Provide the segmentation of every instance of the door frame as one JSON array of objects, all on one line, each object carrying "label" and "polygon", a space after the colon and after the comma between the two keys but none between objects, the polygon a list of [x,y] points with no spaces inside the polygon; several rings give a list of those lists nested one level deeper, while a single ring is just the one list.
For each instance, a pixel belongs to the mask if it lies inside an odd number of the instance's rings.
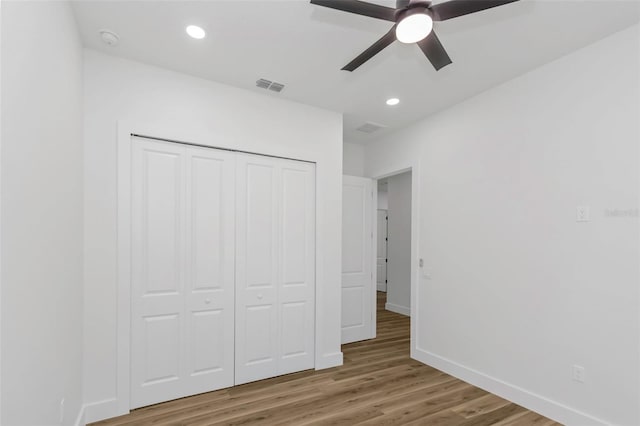
[{"label": "door frame", "polygon": [[321,280],[323,270],[317,266],[322,264],[322,229],[318,198],[317,179],[318,162],[310,160],[288,158],[275,155],[252,152],[211,144],[215,137],[159,124],[142,124],[119,120],[117,124],[117,205],[117,270],[116,379],[116,398],[100,402],[102,413],[109,414],[104,418],[128,414],[131,408],[131,244],[131,166],[132,162],[130,145],[132,136],[154,138],[162,141],[195,145],[207,148],[239,152],[306,162],[316,164],[315,219],[315,301],[314,369],[318,369],[322,362],[321,345],[323,319],[322,310],[318,308],[319,301],[323,300]]},{"label": "door frame", "polygon": [[[420,184],[420,180],[418,163],[411,162],[403,166],[385,169],[372,177],[376,183],[376,188],[379,180],[411,171],[411,253],[410,314],[410,354],[411,358],[416,359],[417,334],[417,326],[418,322],[417,313],[418,283],[420,282],[419,253],[419,222],[420,208],[419,204]],[[377,221],[377,199],[373,212]]]},{"label": "door frame", "polygon": [[[376,280],[376,292],[379,291],[378,284],[377,280],[378,276],[377,272],[377,263],[378,259],[377,254],[377,245],[379,236],[377,232],[377,224],[378,226],[377,220],[379,212],[384,211],[386,219],[385,228],[386,233],[384,242],[385,248],[385,259],[388,260],[388,209],[381,209],[377,208],[376,211],[376,233],[375,231],[376,239],[376,255],[375,259],[376,263],[376,274],[375,272]],[[387,284],[388,273],[387,268],[388,264],[385,264],[385,282],[384,289],[385,294],[388,291]]]}]

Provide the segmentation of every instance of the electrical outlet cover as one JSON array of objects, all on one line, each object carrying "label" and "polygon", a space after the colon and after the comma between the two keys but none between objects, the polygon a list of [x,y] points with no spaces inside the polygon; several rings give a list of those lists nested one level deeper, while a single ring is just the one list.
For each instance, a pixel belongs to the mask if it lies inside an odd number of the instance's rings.
[{"label": "electrical outlet cover", "polygon": [[584,367],[577,365],[573,365],[572,368],[572,377],[573,381],[580,383],[584,383],[585,379],[585,371]]}]

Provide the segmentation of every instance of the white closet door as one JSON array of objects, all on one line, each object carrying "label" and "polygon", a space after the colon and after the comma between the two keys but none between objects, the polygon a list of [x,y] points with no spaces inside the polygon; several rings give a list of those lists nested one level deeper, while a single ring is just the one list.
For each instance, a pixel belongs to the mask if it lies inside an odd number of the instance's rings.
[{"label": "white closet door", "polygon": [[236,162],[236,285],[236,370],[235,383],[239,384],[277,375],[278,327],[277,303],[278,260],[278,183],[280,171],[275,160],[263,157],[238,155]]},{"label": "white closet door", "polygon": [[314,274],[315,257],[314,242],[315,224],[314,205],[315,171],[313,165],[253,155],[237,155],[236,246],[236,384],[243,383],[314,367]]},{"label": "white closet door", "polygon": [[279,293],[280,337],[278,375],[313,368],[315,364],[314,348],[315,344],[315,211],[315,165],[296,161],[281,160],[282,167],[280,189],[281,196],[280,203],[280,257]]},{"label": "white closet door", "polygon": [[132,141],[132,373],[132,384],[131,404],[133,408],[180,397],[185,387],[184,362],[185,355],[184,334],[184,239],[185,221],[184,208],[185,198],[184,159],[185,153],[182,147],[174,144],[154,142],[137,139]]},{"label": "white closet door", "polygon": [[373,232],[372,221],[372,179],[349,176],[343,176],[343,208],[342,231],[342,344],[368,339],[375,337],[375,325],[373,319],[373,307],[375,303],[375,295],[372,268]]},{"label": "white closet door", "polygon": [[186,261],[186,317],[187,373],[190,380],[188,394],[201,393],[234,385],[234,319],[235,239],[235,155],[231,152],[203,148],[187,147],[187,174]]},{"label": "white closet door", "polygon": [[131,408],[138,407],[233,385],[233,272],[233,219],[234,213],[233,190],[233,156],[226,152],[185,147],[177,144],[134,138],[132,144],[132,318]]}]

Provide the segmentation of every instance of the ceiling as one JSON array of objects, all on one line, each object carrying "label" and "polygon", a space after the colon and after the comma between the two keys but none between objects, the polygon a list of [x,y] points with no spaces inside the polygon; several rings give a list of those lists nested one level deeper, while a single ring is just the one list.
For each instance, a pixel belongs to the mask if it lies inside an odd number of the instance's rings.
[{"label": "ceiling", "polygon": [[[352,73],[340,69],[389,30],[391,23],[312,5],[307,0],[157,1],[75,1],[73,5],[84,45],[93,49],[265,94],[300,102],[344,113],[344,137],[347,142],[364,143],[374,137],[420,119],[638,22],[640,18],[640,2],[633,0],[525,0],[474,14],[434,24],[434,28],[454,63],[436,72],[417,46],[396,42]],[[280,94],[255,87],[255,83],[260,77],[287,85]],[[183,31],[188,24],[199,25],[207,31],[207,37],[201,41],[192,39]],[[110,29],[121,37],[118,46],[108,46],[98,36],[101,29]],[[369,135],[355,129],[366,122],[372,122],[387,127]],[[390,97],[400,98],[400,104],[391,108],[384,103]],[[395,0],[374,0],[379,4],[394,7]]]}]

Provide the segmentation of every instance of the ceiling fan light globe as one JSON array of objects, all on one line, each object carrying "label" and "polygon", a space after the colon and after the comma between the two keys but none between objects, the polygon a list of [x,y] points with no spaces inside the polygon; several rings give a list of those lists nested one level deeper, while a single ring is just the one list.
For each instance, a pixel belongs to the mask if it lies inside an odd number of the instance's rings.
[{"label": "ceiling fan light globe", "polygon": [[414,13],[403,18],[396,26],[396,36],[397,40],[403,43],[415,43],[427,37],[431,32],[433,28],[433,20],[427,13]]}]

